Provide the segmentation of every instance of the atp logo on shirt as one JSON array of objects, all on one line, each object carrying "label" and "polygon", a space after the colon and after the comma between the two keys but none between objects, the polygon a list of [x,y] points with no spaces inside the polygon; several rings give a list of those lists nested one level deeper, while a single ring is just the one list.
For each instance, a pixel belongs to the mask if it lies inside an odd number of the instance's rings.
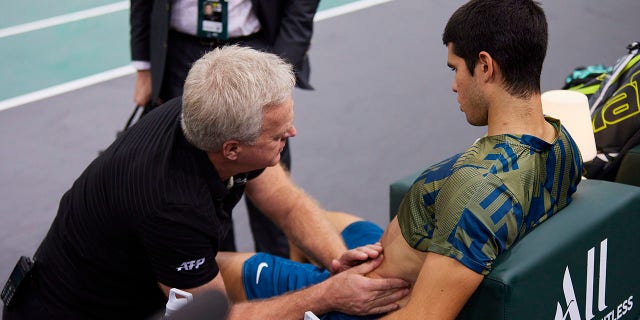
[{"label": "atp logo on shirt", "polygon": [[197,269],[205,262],[205,258],[204,257],[202,258],[190,261],[183,262],[176,270],[179,271],[186,270],[190,270]]}]

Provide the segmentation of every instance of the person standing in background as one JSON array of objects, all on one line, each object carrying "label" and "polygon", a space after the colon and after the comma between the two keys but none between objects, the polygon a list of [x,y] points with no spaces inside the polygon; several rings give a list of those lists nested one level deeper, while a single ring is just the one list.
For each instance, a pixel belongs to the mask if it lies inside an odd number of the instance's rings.
[{"label": "person standing in background", "polygon": [[[143,115],[172,98],[182,95],[184,82],[191,65],[205,53],[221,46],[235,44],[273,53],[293,64],[297,88],[313,90],[309,82],[310,72],[308,53],[313,32],[313,21],[320,0],[294,0],[290,1],[254,0],[131,0],[130,23],[132,64],[137,70],[133,99],[135,104],[144,108]],[[285,257],[289,255],[288,241],[282,231],[266,217],[247,199],[247,208],[256,251],[266,252]],[[281,155],[281,163],[287,170],[291,170],[290,148],[288,141]],[[235,251],[235,238],[232,231],[224,244],[224,250]]]}]

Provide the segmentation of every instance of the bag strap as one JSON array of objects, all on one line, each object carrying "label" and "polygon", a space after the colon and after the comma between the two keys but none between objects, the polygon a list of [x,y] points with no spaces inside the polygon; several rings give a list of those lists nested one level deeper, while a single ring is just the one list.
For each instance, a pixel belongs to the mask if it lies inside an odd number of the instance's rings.
[{"label": "bag strap", "polygon": [[615,69],[610,77],[606,81],[602,87],[598,96],[592,105],[591,104],[590,113],[593,114],[598,105],[602,102],[602,99],[606,96],[609,89],[612,84],[616,83],[620,74],[627,70],[627,66],[632,59],[637,55],[640,50],[640,44],[637,42],[633,42],[627,46],[628,51],[629,49],[629,54],[628,54],[622,58],[621,62],[616,65]]},{"label": "bag strap", "polygon": [[134,118],[135,120],[137,115],[139,120],[139,113],[141,116],[141,112],[144,108],[141,106],[136,105],[132,113],[128,119],[123,130],[123,131],[128,129],[134,122]]},{"label": "bag strap", "polygon": [[123,130],[119,131],[116,132],[116,137],[120,137],[123,133],[125,131],[134,123],[144,114],[144,108],[141,106],[136,105],[128,120],[125,125]]}]

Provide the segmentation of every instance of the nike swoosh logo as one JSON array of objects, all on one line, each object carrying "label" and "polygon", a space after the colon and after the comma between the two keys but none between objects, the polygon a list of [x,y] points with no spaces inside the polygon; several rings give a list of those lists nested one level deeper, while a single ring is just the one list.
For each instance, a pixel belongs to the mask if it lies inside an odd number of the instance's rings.
[{"label": "nike swoosh logo", "polygon": [[261,273],[263,268],[268,267],[268,264],[265,262],[261,262],[258,266],[257,274],[256,275],[256,285],[258,284]]}]

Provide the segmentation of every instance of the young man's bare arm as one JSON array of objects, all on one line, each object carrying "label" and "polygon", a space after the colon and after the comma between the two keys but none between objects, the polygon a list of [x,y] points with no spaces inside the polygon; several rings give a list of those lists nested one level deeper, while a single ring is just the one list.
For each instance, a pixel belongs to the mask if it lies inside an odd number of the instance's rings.
[{"label": "young man's bare arm", "polygon": [[416,318],[428,320],[444,320],[455,319],[464,305],[482,281],[484,276],[473,271],[465,266],[455,259],[434,253],[428,252],[417,280],[412,290],[408,304],[400,310],[385,317],[382,319],[411,319]]}]

